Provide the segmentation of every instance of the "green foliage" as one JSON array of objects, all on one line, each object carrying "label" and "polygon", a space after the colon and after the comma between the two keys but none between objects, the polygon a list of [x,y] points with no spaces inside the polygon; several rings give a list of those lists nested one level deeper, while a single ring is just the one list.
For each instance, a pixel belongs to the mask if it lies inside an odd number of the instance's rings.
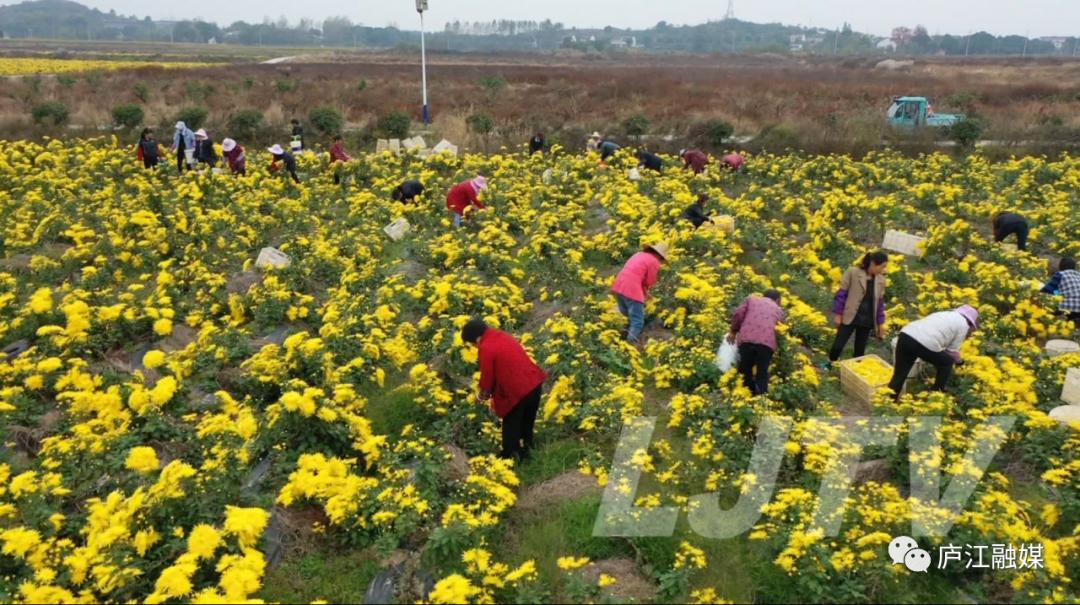
[{"label": "green foliage", "polygon": [[34,106],[31,113],[34,122],[37,124],[59,126],[64,124],[68,121],[69,113],[67,106],[63,102],[57,101],[49,101]]},{"label": "green foliage", "polygon": [[144,112],[140,106],[133,104],[121,104],[112,109],[113,120],[115,125],[130,129],[136,128],[143,123],[144,117]]},{"label": "green foliage", "polygon": [[60,86],[67,89],[72,88],[77,81],[75,77],[69,74],[58,74],[57,77],[57,81]]},{"label": "green foliage", "polygon": [[329,135],[339,133],[342,129],[344,125],[344,117],[338,109],[329,105],[325,105],[312,110],[309,114],[308,119],[315,129],[324,135]]},{"label": "green foliage", "polygon": [[721,147],[726,139],[730,137],[734,134],[734,126],[724,120],[714,119],[706,122],[703,129],[708,138],[708,142],[714,147]]},{"label": "green foliage", "polygon": [[645,134],[648,132],[650,125],[650,121],[643,114],[636,114],[623,121],[623,128],[627,135],[634,136],[640,136]]},{"label": "green foliage", "polygon": [[762,148],[771,152],[781,152],[787,149],[797,149],[800,145],[800,139],[797,133],[791,128],[782,124],[772,124],[765,127],[754,140],[754,143]]},{"label": "green foliage", "polygon": [[356,88],[357,92],[362,92],[367,89],[368,84],[366,80],[365,79],[361,79],[358,84]]},{"label": "green foliage", "polygon": [[270,602],[309,602],[321,598],[340,603],[355,603],[362,602],[368,586],[379,570],[378,557],[367,551],[351,551],[343,552],[338,548],[328,546],[294,559],[287,560],[276,568],[268,570],[259,596]]},{"label": "green foliage", "polygon": [[133,89],[134,94],[137,99],[145,103],[149,100],[149,90],[146,84],[140,82],[135,85]]},{"label": "green foliage", "polygon": [[176,117],[176,121],[183,121],[190,129],[194,130],[203,126],[208,116],[208,110],[202,107],[196,107],[192,106],[181,110]]},{"label": "green foliage", "polygon": [[411,118],[405,113],[398,111],[394,111],[381,118],[378,122],[377,127],[378,131],[387,136],[394,138],[404,138],[408,137],[411,125]]},{"label": "green foliage", "polygon": [[470,129],[477,134],[484,135],[490,134],[494,129],[495,124],[493,118],[487,114],[481,113],[472,115],[467,118],[467,123]]},{"label": "green foliage", "polygon": [[264,116],[262,112],[256,109],[249,108],[238,111],[230,116],[228,122],[228,126],[230,133],[234,138],[249,139],[255,138],[264,126]]},{"label": "green foliage", "polygon": [[299,87],[299,82],[294,80],[284,78],[274,80],[274,85],[277,91],[281,93],[285,93],[297,90]]},{"label": "green foliage", "polygon": [[966,119],[953,125],[950,130],[950,135],[953,141],[965,149],[971,149],[979,139],[982,133],[982,126],[978,120],[972,119]]}]

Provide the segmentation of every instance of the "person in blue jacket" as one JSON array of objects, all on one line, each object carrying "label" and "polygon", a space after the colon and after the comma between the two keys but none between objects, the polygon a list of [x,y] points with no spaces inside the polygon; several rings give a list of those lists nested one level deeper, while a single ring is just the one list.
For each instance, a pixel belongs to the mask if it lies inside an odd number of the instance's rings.
[{"label": "person in blue jacket", "polygon": [[187,161],[187,152],[190,151],[193,155],[196,148],[195,136],[192,130],[186,126],[185,122],[179,120],[175,126],[175,131],[172,144],[170,150],[176,153],[178,171],[182,173],[186,163],[189,170],[193,168]]}]

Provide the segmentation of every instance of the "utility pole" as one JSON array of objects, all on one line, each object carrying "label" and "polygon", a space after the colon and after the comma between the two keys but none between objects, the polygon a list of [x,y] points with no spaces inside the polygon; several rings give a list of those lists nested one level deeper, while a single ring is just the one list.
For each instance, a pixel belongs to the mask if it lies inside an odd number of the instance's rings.
[{"label": "utility pole", "polygon": [[724,20],[731,20],[735,19],[734,4],[734,0],[728,0],[727,10],[725,15]]},{"label": "utility pole", "polygon": [[971,37],[971,36],[970,32],[966,38],[965,48],[965,52],[964,54],[966,58],[969,54],[970,43]]},{"label": "utility pole", "polygon": [[420,17],[421,31],[421,48],[422,70],[422,94],[423,98],[422,113],[422,119],[425,126],[430,125],[430,120],[427,89],[426,66],[426,59],[425,36],[423,12],[428,9],[428,0],[416,0],[416,8]]},{"label": "utility pole", "polygon": [[834,35],[834,47],[833,56],[837,55],[838,49],[838,43],[840,31],[838,27]]}]

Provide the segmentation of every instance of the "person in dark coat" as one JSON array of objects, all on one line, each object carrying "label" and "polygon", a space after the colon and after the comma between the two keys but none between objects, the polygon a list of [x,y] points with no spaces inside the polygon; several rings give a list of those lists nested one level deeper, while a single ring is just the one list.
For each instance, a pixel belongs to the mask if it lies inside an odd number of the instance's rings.
[{"label": "person in dark coat", "polygon": [[528,456],[534,445],[534,426],[540,403],[542,386],[548,374],[533,361],[517,339],[505,332],[488,327],[482,319],[472,318],[463,326],[461,333],[462,340],[477,347],[480,373],[478,401],[489,402],[493,413],[502,420],[502,448],[500,456],[507,459],[518,459]]},{"label": "person in dark coat", "polygon": [[212,168],[214,167],[219,159],[213,142],[205,130],[201,128],[195,132],[196,145],[195,150],[195,158],[199,164],[206,164]]},{"label": "person in dark coat", "polygon": [[413,202],[424,193],[424,187],[418,180],[409,180],[402,183],[394,189],[391,196],[394,201],[398,201],[404,203],[409,203]]},{"label": "person in dark coat", "polygon": [[699,227],[710,219],[704,208],[705,204],[708,200],[708,196],[704,194],[700,194],[696,202],[687,207],[682,214],[681,218],[688,220],[693,224],[695,228]]},{"label": "person in dark coat", "polygon": [[608,140],[604,140],[600,141],[597,147],[601,157],[601,162],[604,162],[615,154],[621,147],[613,141]]},{"label": "person in dark coat", "polygon": [[270,168],[272,172],[280,169],[279,162],[283,164],[286,171],[295,183],[300,184],[296,171],[297,164],[294,156],[289,152],[283,149],[279,144],[275,144],[267,150],[272,154],[273,158]]},{"label": "person in dark coat", "polygon": [[143,162],[144,168],[148,169],[155,168],[158,164],[160,153],[160,145],[154,136],[152,128],[144,128],[140,136],[140,140],[137,144],[137,159]]},{"label": "person in dark coat", "polygon": [[1017,248],[1022,251],[1026,250],[1029,231],[1029,226],[1025,217],[1017,213],[1001,212],[994,216],[992,223],[994,238],[994,242],[1001,242],[1010,235],[1016,235],[1017,243]]},{"label": "person in dark coat", "polygon": [[299,121],[299,120],[295,118],[291,120],[291,142],[300,142],[299,149],[300,150],[304,149],[304,130]]},{"label": "person in dark coat", "polygon": [[639,169],[649,169],[658,172],[662,172],[663,164],[663,160],[657,155],[645,150],[640,150],[637,155],[639,162]]},{"label": "person in dark coat", "polygon": [[543,152],[546,145],[546,141],[543,132],[537,132],[529,141],[530,156],[538,152]]}]

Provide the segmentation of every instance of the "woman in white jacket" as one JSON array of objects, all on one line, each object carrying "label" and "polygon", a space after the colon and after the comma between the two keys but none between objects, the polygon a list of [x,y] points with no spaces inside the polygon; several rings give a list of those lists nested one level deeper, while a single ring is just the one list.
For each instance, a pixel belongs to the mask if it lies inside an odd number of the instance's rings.
[{"label": "woman in white jacket", "polygon": [[910,323],[901,330],[896,347],[894,373],[889,384],[895,398],[899,398],[905,381],[918,358],[936,367],[936,377],[933,389],[937,391],[944,391],[952,372],[953,366],[963,364],[960,349],[962,344],[972,331],[978,328],[979,312],[968,304],[954,310],[938,312]]}]

